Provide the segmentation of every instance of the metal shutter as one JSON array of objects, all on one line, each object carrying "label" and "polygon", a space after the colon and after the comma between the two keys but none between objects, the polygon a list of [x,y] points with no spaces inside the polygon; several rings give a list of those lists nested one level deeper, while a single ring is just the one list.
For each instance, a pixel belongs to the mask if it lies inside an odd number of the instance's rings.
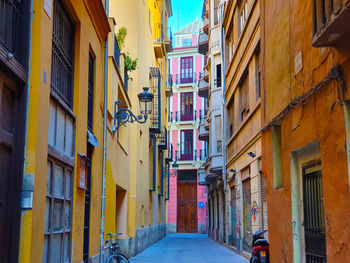
[{"label": "metal shutter", "polygon": [[261,222],[262,229],[268,229],[267,218],[268,220],[267,213],[267,199],[266,186],[266,182],[265,178],[263,174],[260,175],[261,193],[261,204],[262,224]]},{"label": "metal shutter", "polygon": [[243,215],[244,235],[244,248],[247,252],[251,250],[251,243],[250,245],[251,239],[251,235],[250,237],[251,229],[251,216],[250,212],[251,208],[251,189],[250,178],[242,182],[243,192]]}]

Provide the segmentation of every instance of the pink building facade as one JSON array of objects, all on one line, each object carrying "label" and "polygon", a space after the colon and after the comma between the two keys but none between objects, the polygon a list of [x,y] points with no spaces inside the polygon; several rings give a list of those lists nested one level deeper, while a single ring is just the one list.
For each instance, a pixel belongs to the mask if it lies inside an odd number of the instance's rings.
[{"label": "pink building facade", "polygon": [[198,36],[202,23],[197,20],[191,24],[182,29],[175,34],[175,38],[174,51],[168,55],[169,60],[168,65],[169,81],[173,82],[173,96],[168,99],[168,133],[169,151],[173,160],[179,165],[177,171],[171,169],[169,183],[168,218],[168,233],[207,233],[207,190],[206,186],[198,185],[199,175],[199,171],[203,166],[207,157],[208,149],[206,142],[198,140],[198,129],[200,121],[204,118],[206,107],[206,100],[198,96],[198,81],[202,75],[204,57],[198,53]]}]

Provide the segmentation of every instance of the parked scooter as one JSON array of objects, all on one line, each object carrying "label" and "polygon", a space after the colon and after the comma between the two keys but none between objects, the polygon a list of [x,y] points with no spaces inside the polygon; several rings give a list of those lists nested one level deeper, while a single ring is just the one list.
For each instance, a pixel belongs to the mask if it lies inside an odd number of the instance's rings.
[{"label": "parked scooter", "polygon": [[267,232],[267,230],[260,230],[255,233],[252,238],[252,249],[253,247],[252,255],[250,261],[250,263],[268,263],[270,262],[269,253],[269,244],[267,240],[263,237],[263,234]]}]

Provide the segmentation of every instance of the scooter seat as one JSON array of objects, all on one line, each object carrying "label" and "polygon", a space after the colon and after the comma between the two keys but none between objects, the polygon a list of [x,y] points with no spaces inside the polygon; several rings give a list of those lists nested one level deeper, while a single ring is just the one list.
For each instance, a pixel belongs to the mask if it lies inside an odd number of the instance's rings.
[{"label": "scooter seat", "polygon": [[255,241],[254,246],[269,246],[269,244],[267,240],[263,239],[259,239]]}]

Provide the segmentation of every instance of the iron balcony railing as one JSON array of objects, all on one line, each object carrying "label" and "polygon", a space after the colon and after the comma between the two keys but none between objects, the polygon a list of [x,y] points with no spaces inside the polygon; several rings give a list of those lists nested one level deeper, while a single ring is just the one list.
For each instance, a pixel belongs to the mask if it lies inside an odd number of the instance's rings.
[{"label": "iron balcony railing", "polygon": [[25,66],[26,54],[26,48],[23,48],[26,46],[27,24],[28,15],[25,13],[28,9],[24,5],[25,1],[16,0],[0,0],[0,42],[21,64]]},{"label": "iron balcony railing", "polygon": [[114,43],[114,57],[118,70],[120,69],[120,49],[116,38],[115,36]]},{"label": "iron balcony railing", "polygon": [[193,73],[188,73],[176,74],[173,76],[175,84],[185,84],[196,83],[200,80],[199,79],[203,78],[204,74],[203,72],[191,72]]},{"label": "iron balcony railing", "polygon": [[178,111],[172,112],[170,112],[168,116],[168,122],[188,121],[200,121],[205,118],[205,114],[206,112],[207,111],[199,109],[201,110],[194,110],[193,113],[189,114],[180,114],[182,113]]},{"label": "iron balcony railing", "polygon": [[128,79],[129,81],[129,76],[127,71],[126,70],[125,68],[124,70],[124,86],[126,91],[128,91],[128,81],[129,83]]},{"label": "iron balcony railing", "polygon": [[173,76],[174,75],[170,74],[169,73],[167,83],[167,87],[168,87],[172,88],[173,86]]},{"label": "iron balcony railing", "polygon": [[193,150],[192,152],[186,153],[182,153],[177,150],[175,150],[175,160],[178,161],[205,161],[207,158],[207,150],[205,149],[200,149],[198,150]]}]

